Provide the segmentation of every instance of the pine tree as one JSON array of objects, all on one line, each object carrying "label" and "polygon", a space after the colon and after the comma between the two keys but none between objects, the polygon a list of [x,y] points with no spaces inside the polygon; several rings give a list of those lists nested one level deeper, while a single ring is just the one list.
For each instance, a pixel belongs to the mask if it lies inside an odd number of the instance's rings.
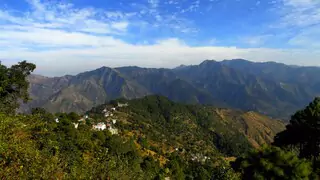
[{"label": "pine tree", "polygon": [[255,151],[250,153],[247,157],[243,157],[239,158],[234,162],[232,164],[233,169],[238,172],[241,172],[242,176],[242,179],[259,180],[268,180],[275,179],[280,180],[307,179],[311,179],[312,171],[311,163],[305,160],[297,158],[297,155],[292,152],[287,152],[277,147],[266,147],[259,151]]},{"label": "pine tree", "polygon": [[316,161],[319,156],[320,152],[320,98],[318,97],[306,107],[306,108],[295,113],[291,118],[290,123],[286,126],[286,130],[276,135],[274,145],[281,147],[298,148],[300,157],[304,158],[313,159],[314,163],[314,169],[315,167]]}]

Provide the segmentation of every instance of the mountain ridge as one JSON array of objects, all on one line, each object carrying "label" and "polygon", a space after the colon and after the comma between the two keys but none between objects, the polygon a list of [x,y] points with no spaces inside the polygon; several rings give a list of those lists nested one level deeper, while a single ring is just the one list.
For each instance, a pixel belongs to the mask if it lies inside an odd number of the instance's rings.
[{"label": "mountain ridge", "polygon": [[[119,67],[115,68],[103,67],[91,71],[87,71],[74,76],[69,75],[65,76],[52,78],[35,75],[31,75],[28,79],[31,85],[30,89],[30,93],[34,100],[23,108],[25,112],[32,107],[44,107],[51,112],[61,111],[66,112],[75,111],[81,113],[96,105],[101,104],[109,100],[123,97],[129,99],[139,98],[147,95],[156,94],[162,95],[168,97],[174,101],[192,104],[207,104],[224,107],[247,110],[251,110],[275,117],[285,118],[298,109],[304,106],[315,96],[320,95],[320,80],[316,77],[320,77],[320,72],[318,67],[311,68],[299,67],[294,67],[272,62],[266,63],[256,63],[241,59],[220,61],[208,60],[204,61],[198,65],[191,65],[173,69],[163,68],[145,68],[134,66]],[[311,83],[306,83],[304,79],[309,79]],[[65,104],[69,100],[69,104]]]}]

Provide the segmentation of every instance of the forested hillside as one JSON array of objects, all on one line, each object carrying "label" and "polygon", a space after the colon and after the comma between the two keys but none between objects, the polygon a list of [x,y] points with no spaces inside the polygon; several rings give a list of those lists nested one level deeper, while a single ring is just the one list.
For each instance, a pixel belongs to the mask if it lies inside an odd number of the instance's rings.
[{"label": "forested hillside", "polygon": [[[130,100],[119,100],[94,108],[83,117],[73,113],[67,114],[63,113],[51,114],[42,109],[33,109],[32,115],[21,115],[11,116],[1,114],[1,154],[3,170],[0,177],[47,179],[54,176],[60,179],[71,178],[90,179],[105,178],[116,179],[151,179],[169,177],[173,179],[210,179],[215,173],[219,174],[220,168],[228,166],[228,160],[246,153],[255,148],[259,148],[263,144],[270,144],[275,134],[283,130],[284,126],[280,121],[270,119],[264,116],[251,112],[245,112],[214,108],[209,106],[198,106],[178,104],[160,96],[148,96],[142,99]],[[97,130],[94,126],[101,123],[108,125],[106,129]],[[234,179],[238,176],[230,169],[224,176],[229,177],[228,172]],[[127,106],[120,107],[118,103],[127,103]]]},{"label": "forested hillside", "polygon": [[[175,147],[180,145],[185,148],[193,144],[189,149],[197,149],[200,153],[202,148],[207,149],[214,147],[220,152],[230,156],[234,156],[239,155],[253,147],[259,147],[264,144],[271,144],[274,135],[284,129],[284,124],[278,120],[274,120],[254,112],[245,112],[220,108],[215,108],[211,106],[193,105],[186,105],[173,102],[166,98],[161,96],[146,96],[148,97],[128,101],[123,99],[129,106],[119,108],[114,114],[114,118],[119,118],[119,125],[122,129],[138,136],[145,137],[159,145],[169,147],[164,151],[169,151]],[[88,112],[88,115],[100,119],[104,122],[104,116],[103,109],[113,105],[101,105]]]}]

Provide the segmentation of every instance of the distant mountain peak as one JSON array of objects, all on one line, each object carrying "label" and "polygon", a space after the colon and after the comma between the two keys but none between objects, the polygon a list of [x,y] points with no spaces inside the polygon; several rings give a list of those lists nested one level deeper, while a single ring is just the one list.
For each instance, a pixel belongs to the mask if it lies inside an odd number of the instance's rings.
[{"label": "distant mountain peak", "polygon": [[239,59],[223,60],[224,61],[229,61],[238,62],[249,63],[253,63],[253,62],[248,60],[239,58]]},{"label": "distant mountain peak", "polygon": [[203,62],[199,64],[200,66],[203,65],[214,64],[219,63],[217,61],[213,60],[204,60]]},{"label": "distant mountain peak", "polygon": [[178,66],[173,69],[182,69],[188,67],[187,65],[182,64]]},{"label": "distant mountain peak", "polygon": [[81,77],[85,75],[86,76],[93,76],[91,75],[104,76],[106,74],[114,73],[118,73],[115,69],[108,67],[104,66],[99,68],[98,68],[94,70],[81,73],[77,75],[77,77]]},{"label": "distant mountain peak", "polygon": [[114,69],[109,67],[103,66],[95,70],[98,71],[111,71]]}]

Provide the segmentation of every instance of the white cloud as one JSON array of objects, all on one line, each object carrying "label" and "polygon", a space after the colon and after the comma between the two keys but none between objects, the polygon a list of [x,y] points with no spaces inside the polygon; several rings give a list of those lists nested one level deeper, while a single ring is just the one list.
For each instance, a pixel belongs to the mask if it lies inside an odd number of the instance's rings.
[{"label": "white cloud", "polygon": [[302,31],[289,40],[289,44],[296,46],[302,47],[315,48],[319,49],[320,47],[320,25],[316,25],[318,26],[314,26],[306,28]]},{"label": "white cloud", "polygon": [[270,35],[262,35],[258,36],[252,36],[248,37],[240,38],[242,42],[243,42],[249,45],[254,46],[258,46],[262,45],[267,41],[269,40],[274,36]]},{"label": "white cloud", "polygon": [[200,0],[196,0],[192,2],[191,2],[189,6],[186,8],[181,10],[181,13],[194,12],[196,12],[200,7]]},{"label": "white cloud", "polygon": [[210,38],[212,39],[208,40],[208,44],[213,45],[218,43],[219,41],[219,40],[215,38]]},{"label": "white cloud", "polygon": [[219,47],[213,46],[191,47],[179,40],[173,38],[171,39],[158,41],[155,45],[133,45],[116,41],[110,41],[110,46],[99,46],[92,48],[87,47],[78,49],[71,49],[63,48],[40,51],[34,51],[26,49],[18,49],[0,50],[0,59],[5,59],[4,63],[9,64],[13,62],[8,59],[26,59],[36,63],[38,66],[37,73],[48,75],[52,75],[75,74],[83,71],[90,70],[103,66],[118,67],[118,66],[135,65],[145,67],[174,67],[183,64],[197,64],[206,59],[213,59],[218,60],[238,58],[243,58],[256,61],[275,61],[292,64],[307,65],[320,65],[320,61],[316,61],[320,58],[320,52],[295,49],[291,50],[281,49],[253,48]]},{"label": "white cloud", "polygon": [[148,0],[149,5],[150,3],[151,8],[157,8],[159,4],[159,0]]},{"label": "white cloud", "polygon": [[317,2],[317,0],[283,0],[283,3],[288,6],[298,7],[300,8],[312,6],[313,4]]},{"label": "white cloud", "polygon": [[1,25],[0,30],[4,28],[9,24],[14,25],[18,25],[30,28],[32,27],[43,28],[54,28],[62,30],[71,30],[75,32],[99,33],[104,34],[118,34],[126,31],[128,24],[125,19],[121,19],[113,20],[108,18],[105,13],[101,12],[97,9],[89,8],[80,9],[74,8],[72,4],[60,4],[45,2],[41,2],[38,0],[28,0],[29,5],[30,3],[31,10],[26,12],[13,13],[15,11],[0,10],[0,23],[5,24],[5,26]]},{"label": "white cloud", "polygon": [[168,39],[162,40],[158,40],[156,43],[156,45],[162,47],[162,46],[165,47],[184,47],[187,45],[184,42],[178,39],[174,38],[170,38]]},{"label": "white cloud", "polygon": [[311,25],[315,25],[320,23],[320,1],[318,0],[281,0],[282,2],[282,7],[280,11],[283,15],[281,19],[281,26],[286,28],[290,28],[297,27],[302,28],[307,27]]},{"label": "white cloud", "polygon": [[279,14],[279,21],[271,25],[272,29],[276,29],[278,31],[285,32],[291,36],[287,41],[288,45],[293,45],[291,46],[307,49],[313,49],[319,46],[319,40],[317,30],[320,26],[320,0],[277,0],[276,2],[277,8],[272,12]]},{"label": "white cloud", "polygon": [[127,22],[116,22],[118,23],[113,23],[111,26],[111,27],[120,31],[126,31],[127,28],[129,23]]},{"label": "white cloud", "polygon": [[[311,51],[295,49],[290,50],[284,49],[250,48],[222,47],[212,45],[193,47],[189,46],[182,40],[173,37],[159,40],[154,44],[149,44],[151,43],[135,45],[128,43],[120,39],[129,33],[128,29],[134,22],[134,16],[142,16],[133,12],[120,12],[116,11],[104,12],[93,8],[77,9],[71,4],[56,4],[44,3],[37,0],[28,0],[33,9],[27,12],[19,12],[8,10],[0,10],[0,58],[6,64],[12,64],[20,60],[28,60],[37,64],[37,73],[48,75],[53,75],[74,74],[103,66],[110,66],[112,67],[130,65],[134,65],[146,67],[173,67],[182,64],[196,64],[206,59],[214,59],[219,60],[237,58],[242,58],[257,61],[275,61],[292,64],[309,65],[319,65],[320,52],[316,50]],[[177,32],[192,33],[198,30],[193,27],[191,22],[176,15],[161,14],[158,10],[160,7],[158,1],[150,1],[149,5],[155,9],[152,15],[159,15],[154,22],[147,22],[145,28],[160,27],[170,28]],[[245,39],[252,44],[260,44],[270,37],[260,36]],[[298,36],[290,41],[294,44],[307,44]],[[193,3],[198,7],[200,0]],[[211,39],[212,43],[216,42],[216,39]],[[301,34],[301,38],[307,35]],[[315,33],[311,31],[309,34]],[[150,13],[148,10],[146,14]]]},{"label": "white cloud", "polygon": [[121,19],[119,20],[123,19],[126,19],[134,16],[137,15],[137,12],[129,12],[127,13],[119,11],[108,11],[106,12],[105,13],[106,17],[107,17],[114,20]]},{"label": "white cloud", "polygon": [[0,40],[3,41],[12,42],[18,44],[22,47],[51,47],[49,46],[57,47],[61,46],[62,47],[68,47],[68,46],[72,47],[87,46],[98,47],[114,45],[123,43],[119,40],[117,40],[110,36],[96,36],[82,33],[78,32],[67,32],[62,30],[48,29],[36,28],[32,28],[20,27],[24,31],[1,30],[0,36]]}]

